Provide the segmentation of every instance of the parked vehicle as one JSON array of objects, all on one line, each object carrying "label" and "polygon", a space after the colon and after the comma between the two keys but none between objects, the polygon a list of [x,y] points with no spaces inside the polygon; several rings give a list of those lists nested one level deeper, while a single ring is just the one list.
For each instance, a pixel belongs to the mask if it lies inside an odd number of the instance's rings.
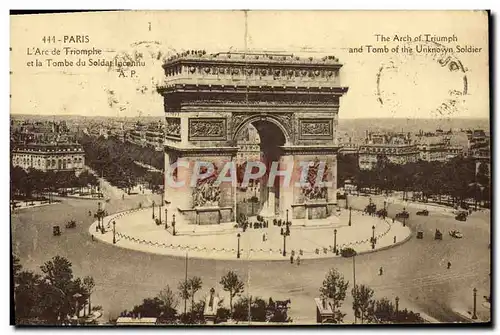
[{"label": "parked vehicle", "polygon": [[423,231],[420,230],[418,231],[417,232],[416,238],[419,239],[423,239]]},{"label": "parked vehicle", "polygon": [[374,203],[370,203],[370,204],[366,206],[364,211],[369,214],[374,214],[376,211],[376,205]]},{"label": "parked vehicle", "polygon": [[442,240],[442,233],[437,229],[436,228],[435,236],[435,240]]},{"label": "parked vehicle", "polygon": [[407,211],[403,211],[396,214],[396,219],[408,219],[410,217],[410,213],[407,212]]},{"label": "parked vehicle", "polygon": [[53,226],[53,234],[54,236],[58,236],[61,235],[60,228],[59,226]]},{"label": "parked vehicle", "polygon": [[459,214],[455,216],[455,220],[462,221],[466,221],[467,219],[467,213],[463,212],[460,212]]},{"label": "parked vehicle", "polygon": [[376,213],[377,216],[380,217],[385,217],[383,218],[387,217],[387,213],[388,214],[386,209],[383,208],[383,209],[378,210]]},{"label": "parked vehicle", "polygon": [[357,253],[354,249],[347,247],[343,249],[342,249],[340,253],[342,257],[352,257],[356,255]]},{"label": "parked vehicle", "polygon": [[427,216],[429,215],[429,211],[427,210],[421,210],[423,211],[418,211],[417,210],[416,215],[423,216]]},{"label": "parked vehicle", "polygon": [[457,230],[453,230],[449,232],[450,236],[456,238],[461,238],[463,237],[462,233]]}]

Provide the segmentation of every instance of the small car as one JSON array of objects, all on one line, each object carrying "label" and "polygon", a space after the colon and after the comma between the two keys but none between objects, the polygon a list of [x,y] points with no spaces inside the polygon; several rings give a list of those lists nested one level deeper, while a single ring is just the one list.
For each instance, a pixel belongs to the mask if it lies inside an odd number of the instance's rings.
[{"label": "small car", "polygon": [[403,218],[407,219],[409,218],[409,214],[408,212],[404,210],[405,211],[400,212],[396,214],[396,218]]},{"label": "small car", "polygon": [[456,230],[453,230],[449,232],[450,236],[456,238],[462,238],[463,236],[461,232],[460,234],[460,232]]},{"label": "small car", "polygon": [[435,236],[435,240],[442,240],[442,233],[437,229],[436,228]]},{"label": "small car", "polygon": [[365,207],[364,212],[370,214],[372,214],[376,212],[376,205],[373,203],[371,203]]},{"label": "small car", "polygon": [[466,221],[467,219],[467,214],[464,212],[460,212],[459,214],[455,216],[455,220],[462,221]]},{"label": "small car", "polygon": [[387,217],[387,213],[388,214],[386,209],[381,209],[377,211],[376,214],[379,217]]},{"label": "small car", "polygon": [[423,231],[419,230],[421,231],[417,231],[417,233],[416,238],[419,239],[423,239]]},{"label": "small car", "polygon": [[416,215],[423,216],[427,216],[429,215],[429,211],[427,210],[421,210],[423,211],[418,211],[417,210]]},{"label": "small car", "polygon": [[58,236],[61,235],[60,228],[59,226],[54,226],[53,229],[53,234],[54,236]]}]

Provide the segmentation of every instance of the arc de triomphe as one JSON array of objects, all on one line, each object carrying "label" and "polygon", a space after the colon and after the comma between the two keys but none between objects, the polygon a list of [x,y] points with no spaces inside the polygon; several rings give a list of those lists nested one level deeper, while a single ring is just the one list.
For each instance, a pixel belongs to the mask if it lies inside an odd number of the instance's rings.
[{"label": "arc de triomphe", "polygon": [[[341,87],[339,73],[342,66],[336,57],[330,56],[319,59],[297,57],[291,54],[249,53],[225,53],[207,54],[203,51],[190,51],[171,57],[163,66],[166,78],[164,85],[157,90],[164,97],[165,123],[165,173],[173,174],[176,179],[191,180],[193,168],[178,168],[171,172],[170,165],[176,162],[193,167],[196,161],[212,162],[218,172],[227,161],[234,161],[238,150],[236,139],[240,131],[250,124],[257,128],[261,141],[261,151],[266,163],[277,161],[280,167],[294,164],[294,169],[300,168],[300,162],[309,162],[311,172],[317,170],[317,161],[326,162],[326,180],[332,185],[325,188],[294,186],[280,186],[278,181],[274,186],[262,188],[261,196],[271,209],[267,211],[268,216],[285,217],[287,210],[291,219],[312,218],[323,218],[331,215],[337,202],[336,197],[336,132],[340,97],[347,92],[347,87]],[[209,224],[236,221],[236,188],[229,183],[223,183],[218,186],[212,185],[213,177],[193,185],[186,183],[185,187],[175,188],[166,182],[164,198],[171,210],[190,224]]]}]

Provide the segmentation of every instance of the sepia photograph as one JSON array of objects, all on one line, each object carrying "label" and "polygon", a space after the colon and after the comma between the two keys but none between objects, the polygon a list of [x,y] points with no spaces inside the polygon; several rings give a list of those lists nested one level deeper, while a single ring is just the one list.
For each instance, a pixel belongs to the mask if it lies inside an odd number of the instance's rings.
[{"label": "sepia photograph", "polygon": [[11,326],[143,327],[232,326],[367,326],[454,325],[492,327],[492,193],[490,75],[490,12],[485,10],[397,11],[261,11],[257,10],[171,11],[99,11],[55,13],[10,13],[10,180]]}]

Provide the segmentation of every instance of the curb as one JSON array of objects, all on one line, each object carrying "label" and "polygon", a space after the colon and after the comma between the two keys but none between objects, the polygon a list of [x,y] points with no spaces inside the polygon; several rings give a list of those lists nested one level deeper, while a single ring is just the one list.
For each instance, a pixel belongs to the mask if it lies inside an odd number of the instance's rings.
[{"label": "curb", "polygon": [[370,253],[386,250],[400,245],[407,242],[408,241],[413,237],[414,233],[410,230],[410,234],[404,239],[400,241],[387,246],[372,250],[364,251],[357,253],[357,255],[367,254]]}]

